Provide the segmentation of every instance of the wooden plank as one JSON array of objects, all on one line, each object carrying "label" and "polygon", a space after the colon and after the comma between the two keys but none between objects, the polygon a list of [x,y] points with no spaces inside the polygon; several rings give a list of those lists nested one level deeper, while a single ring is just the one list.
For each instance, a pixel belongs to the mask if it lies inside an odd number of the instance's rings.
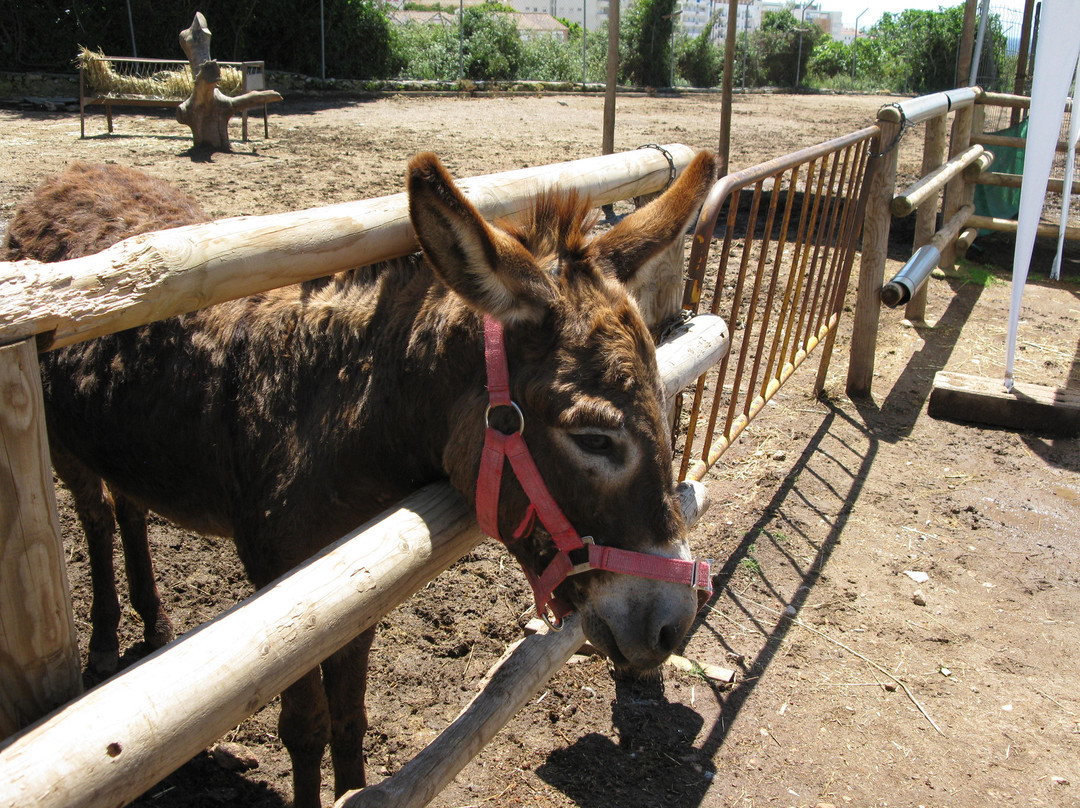
[{"label": "wooden plank", "polygon": [[78,652],[45,429],[44,407],[36,348],[32,340],[0,348],[0,577],[0,740],[19,730],[82,692]]},{"label": "wooden plank", "polygon": [[928,405],[928,415],[947,420],[968,422],[1046,434],[1075,436],[1080,434],[1080,390],[1073,388],[1059,388],[1027,383],[1015,382],[1011,393],[1006,391],[1002,380],[941,371],[936,374]]},{"label": "wooden plank", "polygon": [[[988,229],[1003,232],[1015,233],[1018,228],[1018,221],[987,216],[972,215],[967,222],[970,226],[979,229]],[[1040,223],[1037,227],[1036,234],[1040,237],[1056,239],[1059,233],[1059,224]],[[1068,225],[1065,229],[1065,239],[1072,241],[1080,240],[1080,226]]]},{"label": "wooden plank", "polygon": [[866,182],[870,183],[862,236],[862,247],[846,390],[850,397],[865,397],[871,395],[880,311],[880,290],[883,284],[891,220],[890,207],[894,195],[898,156],[897,147],[901,129],[901,124],[882,119],[879,111],[880,133],[871,146],[874,153],[869,160]]}]

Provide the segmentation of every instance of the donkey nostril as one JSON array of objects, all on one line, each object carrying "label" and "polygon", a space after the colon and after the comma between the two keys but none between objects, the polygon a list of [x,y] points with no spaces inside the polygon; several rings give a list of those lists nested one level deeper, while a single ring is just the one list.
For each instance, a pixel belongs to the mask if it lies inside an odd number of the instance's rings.
[{"label": "donkey nostril", "polygon": [[661,627],[657,639],[657,650],[667,655],[673,653],[677,646],[683,635],[681,625],[676,622],[669,622]]}]

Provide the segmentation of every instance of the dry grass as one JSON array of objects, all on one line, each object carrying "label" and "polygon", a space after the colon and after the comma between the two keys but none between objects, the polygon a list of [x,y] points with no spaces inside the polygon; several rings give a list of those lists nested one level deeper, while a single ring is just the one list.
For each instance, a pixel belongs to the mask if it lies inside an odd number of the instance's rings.
[{"label": "dry grass", "polygon": [[[141,73],[136,71],[149,70],[154,66],[152,62],[127,63],[123,62],[113,63],[100,52],[83,47],[76,59],[77,64],[85,69],[92,91],[104,95],[135,95],[158,98],[183,99],[191,95],[194,89],[190,68],[186,66],[179,66],[175,69]],[[243,91],[243,77],[241,71],[231,67],[222,67],[218,88],[227,95],[235,95]],[[118,72],[118,68],[132,72]]]}]

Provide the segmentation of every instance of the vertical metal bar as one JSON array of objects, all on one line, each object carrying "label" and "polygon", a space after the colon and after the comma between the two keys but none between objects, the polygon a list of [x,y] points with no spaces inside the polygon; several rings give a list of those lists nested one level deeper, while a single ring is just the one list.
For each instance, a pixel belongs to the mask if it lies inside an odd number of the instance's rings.
[{"label": "vertical metal bar", "polygon": [[807,254],[806,235],[809,229],[812,192],[811,188],[815,180],[824,171],[819,172],[819,166],[816,161],[811,161],[808,169],[806,182],[804,188],[803,203],[800,215],[800,224],[796,242],[796,247],[784,307],[787,315],[783,327],[783,342],[776,371],[778,375],[786,359],[794,330],[794,325],[798,307],[797,303],[801,288]]},{"label": "vertical metal bar", "polygon": [[[795,324],[792,329],[791,354],[784,353],[785,364],[793,364],[795,355],[801,346],[801,336],[805,322],[805,302],[808,297],[818,253],[818,242],[820,238],[820,213],[827,166],[823,164],[818,176],[817,188],[813,195],[810,217],[807,229],[807,242],[804,248],[803,262],[800,268],[800,281],[796,287],[793,308],[793,320]],[[812,252],[813,258],[809,259]]]},{"label": "vertical metal bar", "polygon": [[[756,349],[750,378],[746,387],[747,393],[747,406],[749,406],[750,395],[756,387],[769,328],[772,318],[772,312],[782,255],[775,252],[772,264],[772,271],[766,287],[766,298],[762,309]],[[761,248],[761,261],[758,271],[759,282],[762,277],[774,224],[775,212],[781,191],[783,174],[778,174],[774,180],[771,204],[763,242]],[[756,309],[757,290],[755,287],[754,300],[751,305]],[[777,244],[782,245],[782,235]]]},{"label": "vertical metal bar", "polygon": [[[790,297],[793,275],[789,268],[782,300],[777,316],[765,374],[762,383],[762,394],[772,376],[776,365],[777,353],[783,331],[783,326]],[[797,193],[798,177],[803,164],[793,166],[791,180],[788,189],[781,238],[778,243],[775,261],[778,265],[782,264],[784,251],[787,245],[787,234],[790,224],[790,219]]]},{"label": "vertical metal bar", "polygon": [[[757,220],[757,214],[764,180],[759,180],[755,187],[753,202],[747,224],[746,247],[740,267],[740,272],[732,305],[732,316],[728,326],[733,337],[738,324],[738,313],[743,308],[741,304],[746,277],[746,271],[754,242],[754,225]],[[725,421],[724,434],[726,435],[730,429],[738,403],[740,386],[750,340],[750,332],[753,322],[753,309],[748,306],[743,320],[738,359],[735,376],[732,382],[732,392]],[[710,422],[710,433],[712,427]]]}]

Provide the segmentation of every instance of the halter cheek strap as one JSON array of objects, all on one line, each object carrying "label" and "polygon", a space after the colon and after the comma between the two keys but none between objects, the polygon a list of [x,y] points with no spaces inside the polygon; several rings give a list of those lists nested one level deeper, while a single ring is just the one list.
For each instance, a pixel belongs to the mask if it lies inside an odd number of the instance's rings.
[{"label": "halter cheek strap", "polygon": [[[508,366],[502,324],[490,317],[485,317],[484,330],[489,401],[485,440],[477,483],[476,502],[478,523],[486,534],[506,544],[510,543],[499,534],[498,509],[503,469],[507,460],[531,503],[512,539],[517,540],[529,535],[538,517],[556,545],[557,555],[540,575],[522,567],[532,588],[538,614],[556,628],[573,608],[554,595],[554,591],[568,576],[594,569],[627,574],[688,585],[713,594],[709,561],[676,559],[594,544],[592,537],[580,537],[549,492],[523,438],[524,416],[510,395]],[[491,409],[508,406],[517,412],[517,428],[507,434],[490,425]],[[556,619],[554,623],[547,618],[549,609]]]}]

